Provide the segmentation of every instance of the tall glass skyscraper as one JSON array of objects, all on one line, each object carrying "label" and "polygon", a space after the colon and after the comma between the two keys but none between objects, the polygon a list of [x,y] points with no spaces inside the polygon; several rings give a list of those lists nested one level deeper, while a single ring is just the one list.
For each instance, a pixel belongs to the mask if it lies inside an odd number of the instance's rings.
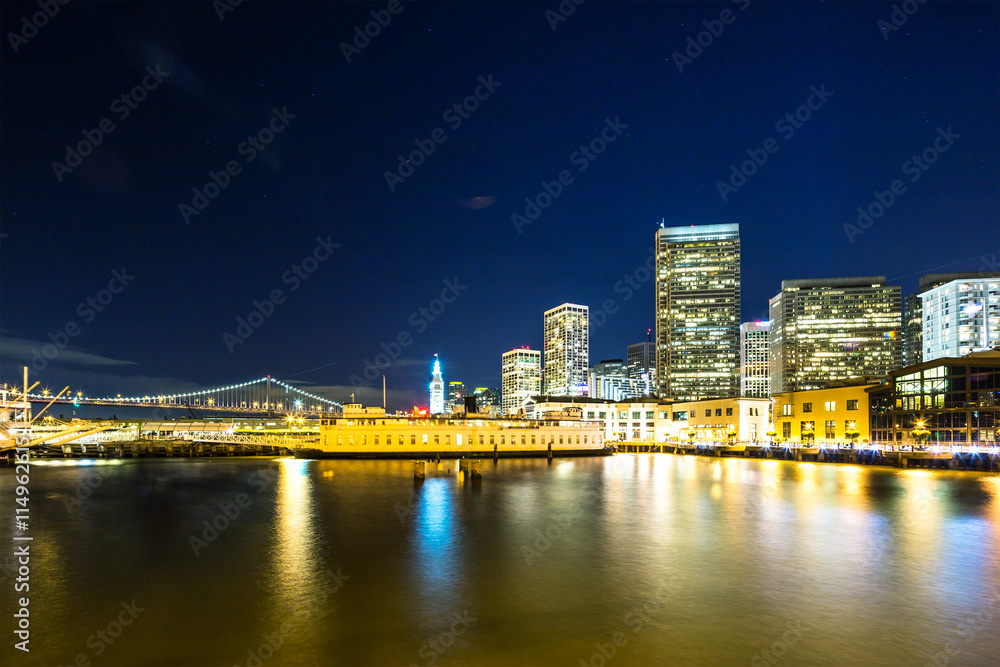
[{"label": "tall glass skyscraper", "polygon": [[656,234],[657,269],[656,274],[656,379],[660,397],[681,400],[739,396],[739,330],[741,301],[739,224],[732,223],[681,227],[661,227]]},{"label": "tall glass skyscraper", "polygon": [[587,391],[589,363],[589,307],[577,304],[565,303],[545,312],[543,320],[544,334],[544,394],[552,396],[574,396],[585,395]]},{"label": "tall glass skyscraper", "polygon": [[831,380],[865,377],[883,377],[901,365],[901,287],[886,285],[886,276],[781,281],[781,293],[769,300],[771,322],[770,345],[771,394],[822,388]]}]

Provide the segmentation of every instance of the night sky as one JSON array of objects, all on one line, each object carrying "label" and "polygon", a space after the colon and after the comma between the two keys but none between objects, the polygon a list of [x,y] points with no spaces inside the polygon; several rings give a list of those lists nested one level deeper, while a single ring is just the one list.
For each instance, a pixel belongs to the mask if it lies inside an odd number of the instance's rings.
[{"label": "night sky", "polygon": [[[998,3],[910,2],[905,24],[892,32],[892,3],[598,3],[556,3],[249,3],[220,14],[222,2],[68,3],[36,31],[21,22],[40,11],[36,3],[3,2],[0,54],[0,331],[0,380],[20,383],[20,367],[69,325],[68,345],[32,375],[56,390],[68,384],[91,395],[185,391],[272,375],[343,402],[370,361],[400,338],[407,342],[386,370],[390,409],[425,403],[432,355],[440,353],[446,380],[499,387],[501,352],[521,345],[542,346],[542,311],[568,301],[617,310],[591,327],[590,360],[620,357],[654,325],[653,284],[644,270],[658,226],[737,222],[742,226],[742,320],[763,319],[782,279],[884,274],[910,294],[924,272],[995,270],[1000,262]],[[844,230],[898,179],[894,201],[864,229]],[[754,155],[766,161],[724,198],[717,184]],[[277,290],[281,299],[241,333],[237,324]],[[346,50],[373,12],[390,22]],[[380,399],[381,377],[361,394],[369,404]],[[911,162],[939,139],[925,170]],[[548,205],[528,219],[526,197]],[[419,144],[434,147],[401,167]],[[83,140],[85,156],[66,155]],[[90,151],[84,132],[101,142]]]}]

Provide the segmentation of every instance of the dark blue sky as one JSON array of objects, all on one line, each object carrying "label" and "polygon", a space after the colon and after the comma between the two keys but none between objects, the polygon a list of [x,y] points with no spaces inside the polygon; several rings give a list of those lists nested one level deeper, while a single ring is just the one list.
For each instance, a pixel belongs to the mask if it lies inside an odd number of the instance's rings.
[{"label": "dark blue sky", "polygon": [[[243,3],[220,19],[211,2],[118,4],[70,2],[15,51],[8,34],[39,9],[36,3],[3,2],[0,72],[1,379],[18,380],[21,365],[70,322],[80,327],[68,346],[34,375],[53,388],[70,384],[91,394],[167,392],[275,374],[343,401],[355,376],[393,340],[411,341],[387,370],[391,408],[423,402],[432,354],[441,353],[446,379],[498,387],[502,351],[541,344],[543,311],[568,300],[598,308],[609,298],[619,310],[591,332],[591,360],[619,357],[653,325],[653,282],[638,283],[632,294],[615,283],[645,264],[657,226],[739,221],[743,243],[743,320],[762,318],[782,279],[883,274],[912,293],[922,272],[994,269],[1000,259],[998,3],[930,2],[884,39],[877,22],[892,20],[891,3],[605,3],[591,0],[552,29],[545,11],[558,11],[559,3],[408,3],[347,63],[341,47],[387,3]],[[520,234],[511,218],[565,169],[573,180]],[[844,227],[898,178],[906,188],[873,224],[851,240]],[[717,185],[771,137],[778,149],[724,202]],[[384,175],[437,129],[447,138],[391,192]],[[73,171],[56,174],[53,165],[107,117],[114,128]],[[276,289],[284,301],[240,344],[223,337]],[[236,174],[197,216],[178,210],[232,161]],[[933,145],[940,129],[953,134],[946,150],[914,182],[904,163]],[[813,86],[831,93],[792,134],[777,122],[809,101]],[[673,56],[707,27],[723,31],[679,72]],[[100,313],[77,305],[96,298],[120,269],[134,276]],[[303,282],[293,272],[317,248],[317,237],[339,245]],[[572,154],[603,132],[617,118],[619,133],[593,161]],[[447,289],[445,281],[458,282],[457,297],[426,326],[419,312]],[[241,143],[271,123],[282,130],[261,151]],[[483,98],[466,119],[444,112],[478,91]],[[132,109],[115,100],[145,80],[150,89]]]}]

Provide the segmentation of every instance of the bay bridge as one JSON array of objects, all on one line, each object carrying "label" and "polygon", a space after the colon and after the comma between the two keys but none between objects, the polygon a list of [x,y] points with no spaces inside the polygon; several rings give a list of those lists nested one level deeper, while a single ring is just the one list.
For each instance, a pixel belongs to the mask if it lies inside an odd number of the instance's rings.
[{"label": "bay bridge", "polygon": [[[37,454],[56,456],[192,456],[270,454],[286,452],[318,438],[319,418],[342,415],[342,404],[299,388],[270,376],[204,390],[132,396],[113,395],[92,397],[66,388],[53,395],[49,389],[37,390],[38,381],[29,386],[26,368],[23,386],[0,385],[0,453],[9,457],[16,448],[23,447]],[[136,419],[56,419],[51,415],[41,416],[54,405],[107,406],[189,411],[190,418],[159,421]],[[33,414],[32,405],[46,404]]]},{"label": "bay bridge", "polygon": [[[55,405],[94,406],[112,406],[182,410],[197,412],[227,413],[246,415],[268,415],[276,413],[294,413],[309,417],[319,417],[342,412],[342,404],[303,390],[268,375],[254,380],[197,391],[126,396],[119,394],[100,397],[85,396],[83,392],[67,392],[54,396],[47,390],[27,394],[27,401],[34,403],[51,403]],[[23,388],[7,385],[6,393],[23,397]]]}]

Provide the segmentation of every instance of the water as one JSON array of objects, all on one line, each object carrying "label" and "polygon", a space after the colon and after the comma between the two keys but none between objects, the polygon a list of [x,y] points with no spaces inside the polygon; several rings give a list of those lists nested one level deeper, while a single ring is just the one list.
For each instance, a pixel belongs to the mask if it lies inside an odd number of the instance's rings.
[{"label": "water", "polygon": [[[70,665],[80,656],[95,665],[592,665],[923,665],[947,658],[950,666],[1000,663],[1000,477],[981,473],[881,469],[869,467],[651,454],[589,459],[485,462],[482,483],[473,484],[443,470],[415,487],[410,463],[386,461],[299,461],[288,459],[163,459],[33,464],[30,485],[32,552],[30,583],[31,653],[14,650],[12,581],[3,581],[0,657],[5,665]],[[13,545],[14,470],[0,470],[1,544]],[[213,519],[223,531],[204,533]]]}]

